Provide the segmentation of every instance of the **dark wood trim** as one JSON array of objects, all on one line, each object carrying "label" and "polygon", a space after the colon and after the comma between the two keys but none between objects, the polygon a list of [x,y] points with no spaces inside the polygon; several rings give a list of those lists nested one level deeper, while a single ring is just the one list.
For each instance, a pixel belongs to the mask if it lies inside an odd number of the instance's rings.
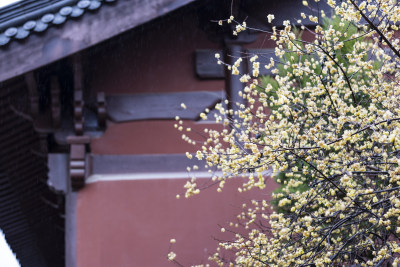
[{"label": "dark wood trim", "polygon": [[[239,91],[243,91],[245,84],[240,81],[240,77],[245,74],[249,72],[248,67],[248,62],[244,59],[238,68],[239,75],[233,75],[231,70],[225,68],[226,82],[225,81],[228,98],[230,100],[230,104],[229,108],[231,108],[235,111],[239,110],[238,104],[245,104],[245,100],[239,95]],[[244,55],[244,52],[241,45],[235,44],[228,44],[227,47],[225,56],[224,60],[231,66],[234,66],[235,62]]]},{"label": "dark wood trim", "polygon": [[215,54],[223,55],[223,50],[213,50],[199,49],[195,51],[195,70],[196,74],[199,78],[206,79],[210,79],[214,78],[219,79],[223,78],[225,75],[224,70],[224,66],[222,65],[217,64],[217,59],[215,58]]},{"label": "dark wood trim", "polygon": [[[225,78],[225,67],[221,64],[217,64],[217,59],[215,58],[215,54],[218,53],[223,57],[223,50],[207,50],[201,49],[195,51],[195,68],[196,74],[199,78],[206,79],[221,79]],[[265,66],[270,63],[270,57],[277,61],[281,60],[275,55],[274,49],[250,49],[241,51],[232,56],[242,57],[248,61],[254,54],[259,56],[258,60],[256,60],[260,62],[260,75],[272,75],[271,69],[266,69]],[[251,71],[251,63],[247,62],[243,62],[249,66],[249,71]],[[232,51],[228,52],[228,61],[232,53]],[[232,58],[234,62],[238,58]],[[226,62],[228,64],[233,62]]]},{"label": "dark wood trim", "polygon": [[[174,119],[176,115],[183,119],[189,119],[194,120],[199,118],[200,113],[204,111],[207,108],[211,108],[217,103],[224,99],[225,95],[222,91],[218,92],[200,91],[194,92],[160,93],[146,94],[124,95],[114,95],[106,97],[107,113],[110,119],[115,122],[121,122],[151,119]],[[185,103],[187,107],[186,109],[181,107],[181,103]]]},{"label": "dark wood trim", "polygon": [[204,167],[204,162],[201,162],[194,158],[190,160],[183,154],[162,154],[140,155],[98,155],[92,154],[90,156],[91,166],[90,175],[101,174],[117,174],[140,173],[185,172],[188,166],[198,165],[199,169],[198,171],[208,171]]}]

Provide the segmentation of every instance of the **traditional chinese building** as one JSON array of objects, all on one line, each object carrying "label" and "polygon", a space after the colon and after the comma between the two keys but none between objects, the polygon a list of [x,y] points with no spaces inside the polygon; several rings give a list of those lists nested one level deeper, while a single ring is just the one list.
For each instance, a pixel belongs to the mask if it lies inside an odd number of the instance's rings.
[{"label": "traditional chinese building", "polygon": [[[243,201],[256,196],[266,198],[275,187],[271,180],[267,180],[267,190],[241,194],[228,184],[226,190],[219,194],[212,187],[192,199],[176,199],[176,195],[184,192],[183,186],[190,176],[185,167],[197,164],[201,168],[194,173],[206,184],[211,177],[201,165],[186,158],[185,151],[195,152],[197,148],[182,141],[181,134],[174,127],[176,115],[180,116],[192,130],[201,132],[205,127],[223,127],[212,122],[199,121],[199,113],[225,99],[240,101],[237,94],[243,85],[221,66],[216,64],[215,53],[220,53],[226,62],[233,62],[238,57],[261,53],[267,63],[273,54],[273,44],[266,34],[257,34],[250,30],[233,37],[230,25],[218,26],[216,20],[228,17],[232,13],[240,22],[247,18],[247,25],[269,31],[273,25],[265,23],[267,13],[276,13],[275,27],[282,25],[283,20],[296,17],[303,7],[299,1],[235,1],[231,7],[231,1],[151,0],[23,0],[0,10],[0,227],[4,232],[7,240],[23,267],[157,266],[168,266],[167,256],[170,238],[177,239],[174,250],[178,252],[178,260],[184,265],[203,263],[216,247],[219,227],[233,220]],[[185,110],[179,106],[184,101],[189,108]],[[248,67],[244,63],[240,72],[246,72]],[[239,178],[232,183],[241,183]],[[264,70],[263,75],[271,74]]]}]

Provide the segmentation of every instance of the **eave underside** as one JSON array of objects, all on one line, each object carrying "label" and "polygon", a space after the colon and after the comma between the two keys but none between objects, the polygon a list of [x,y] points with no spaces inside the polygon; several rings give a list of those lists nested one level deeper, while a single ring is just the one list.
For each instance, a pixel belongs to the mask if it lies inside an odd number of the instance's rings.
[{"label": "eave underside", "polygon": [[19,79],[7,85],[7,88],[2,88],[0,96],[0,146],[0,227],[3,231],[7,241],[23,267],[39,267],[64,266],[64,226],[62,200],[47,187],[47,154],[42,151],[37,134],[33,128],[29,117],[25,117],[26,103],[21,95],[27,95],[23,80]]}]

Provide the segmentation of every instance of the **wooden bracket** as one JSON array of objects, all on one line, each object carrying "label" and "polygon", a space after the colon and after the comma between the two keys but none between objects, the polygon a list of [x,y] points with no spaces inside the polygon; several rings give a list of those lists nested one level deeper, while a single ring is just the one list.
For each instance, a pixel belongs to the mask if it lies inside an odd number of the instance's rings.
[{"label": "wooden bracket", "polygon": [[106,100],[104,92],[98,92],[97,95],[97,110],[98,124],[100,129],[104,129],[106,126],[107,111],[106,106]]},{"label": "wooden bracket", "polygon": [[33,71],[28,73],[26,74],[25,75],[25,80],[29,91],[30,103],[30,111],[32,115],[33,118],[36,118],[39,113],[39,99],[37,86]]},{"label": "wooden bracket", "polygon": [[83,187],[85,183],[86,171],[86,145],[90,143],[90,136],[68,136],[67,139],[67,143],[70,144],[70,151],[69,170],[69,174],[71,181],[71,186],[73,190],[77,190]]},{"label": "wooden bracket", "polygon": [[84,106],[84,102],[81,90],[76,90],[74,93],[74,130],[76,135],[82,135],[83,133],[84,121],[83,110]]},{"label": "wooden bracket", "polygon": [[51,79],[51,85],[50,89],[51,95],[51,111],[53,126],[55,128],[59,128],[61,124],[61,115],[60,94],[60,87],[59,82],[57,76],[52,76]]},{"label": "wooden bracket", "polygon": [[84,127],[84,114],[83,116],[84,108],[84,100],[83,96],[84,80],[84,76],[83,71],[81,54],[78,53],[72,57],[73,63],[74,85],[74,122],[74,130],[76,135],[83,135]]},{"label": "wooden bracket", "polygon": [[67,142],[70,146],[69,173],[70,178],[71,182],[71,186],[72,190],[77,190],[83,187],[85,183],[86,171],[86,150],[87,146],[90,142],[90,136],[84,135],[84,110],[83,87],[83,81],[82,62],[80,54],[78,54],[73,57],[74,81],[74,97],[73,101],[74,111],[74,129],[75,135],[67,137]]}]

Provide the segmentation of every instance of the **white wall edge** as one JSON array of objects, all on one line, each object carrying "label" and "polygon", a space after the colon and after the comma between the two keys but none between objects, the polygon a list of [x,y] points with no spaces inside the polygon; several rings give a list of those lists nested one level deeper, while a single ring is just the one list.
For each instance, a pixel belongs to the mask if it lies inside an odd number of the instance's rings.
[{"label": "white wall edge", "polygon": [[146,180],[167,179],[189,179],[193,177],[200,178],[210,178],[214,175],[222,176],[222,172],[215,172],[211,173],[207,172],[166,172],[164,173],[160,172],[155,173],[139,173],[117,174],[96,174],[89,176],[86,180],[86,184],[88,184],[103,181],[118,181],[141,180]]}]

